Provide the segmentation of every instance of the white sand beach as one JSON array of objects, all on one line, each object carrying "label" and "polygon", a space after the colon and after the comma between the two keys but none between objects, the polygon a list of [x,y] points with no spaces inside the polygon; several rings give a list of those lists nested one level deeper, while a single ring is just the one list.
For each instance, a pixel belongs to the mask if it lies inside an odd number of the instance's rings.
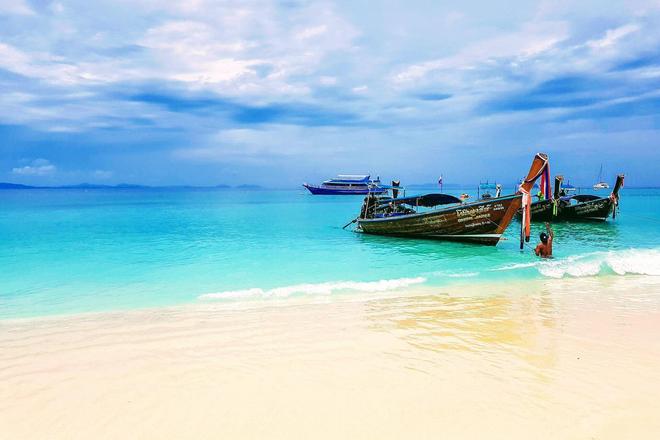
[{"label": "white sand beach", "polygon": [[211,301],[188,307],[4,321],[0,323],[0,437],[8,439],[112,439],[199,438],[302,439],[315,438],[396,439],[480,438],[522,439],[656,439],[660,429],[660,278],[614,276],[510,284],[457,286],[452,288],[410,290],[388,295],[276,301],[264,304],[222,304]]}]

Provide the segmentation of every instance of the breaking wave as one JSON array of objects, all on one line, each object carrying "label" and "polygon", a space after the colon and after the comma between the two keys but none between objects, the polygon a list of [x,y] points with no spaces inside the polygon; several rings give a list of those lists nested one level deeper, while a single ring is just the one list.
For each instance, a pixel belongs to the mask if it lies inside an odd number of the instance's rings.
[{"label": "breaking wave", "polygon": [[554,260],[547,260],[528,263],[512,264],[495,270],[516,270],[534,268],[542,275],[549,278],[586,277],[604,275],[643,275],[660,276],[660,249],[630,249],[625,250],[602,252],[597,252]]},{"label": "breaking wave", "polygon": [[361,282],[347,281],[301,284],[270,289],[253,288],[241,290],[236,290],[204,294],[199,296],[198,299],[206,300],[211,299],[238,299],[261,298],[284,298],[296,295],[327,295],[337,292],[382,292],[394,290],[416,284],[420,284],[425,282],[427,278],[419,277],[413,278],[405,278],[367,282]]},{"label": "breaking wave", "polygon": [[[425,274],[435,280],[441,279],[479,278],[489,272],[508,272],[512,275],[527,275],[551,278],[577,278],[607,275],[639,275],[660,276],[660,249],[628,249],[612,251],[597,252],[554,259],[511,264],[481,272],[452,272],[438,271]],[[352,292],[363,293],[373,293],[392,291],[410,286],[427,282],[427,277],[414,277],[363,282],[353,281],[345,281],[299,284],[269,289],[253,288],[202,294],[198,296],[198,300],[231,300],[288,298],[294,296],[318,296]]]}]

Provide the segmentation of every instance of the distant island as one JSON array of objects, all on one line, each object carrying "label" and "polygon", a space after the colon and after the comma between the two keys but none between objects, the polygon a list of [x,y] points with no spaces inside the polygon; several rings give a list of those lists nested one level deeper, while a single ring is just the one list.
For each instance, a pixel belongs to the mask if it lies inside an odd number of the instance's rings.
[{"label": "distant island", "polygon": [[0,189],[33,189],[37,187],[19,184],[9,183],[0,182]]},{"label": "distant island", "polygon": [[134,184],[121,183],[116,185],[111,185],[83,183],[72,185],[46,186],[36,186],[4,182],[0,182],[0,190],[5,189],[86,189],[229,189],[252,190],[258,190],[265,189],[261,186],[252,184],[244,184],[233,187],[225,184],[220,184],[213,186],[176,185],[157,186],[153,186]]}]

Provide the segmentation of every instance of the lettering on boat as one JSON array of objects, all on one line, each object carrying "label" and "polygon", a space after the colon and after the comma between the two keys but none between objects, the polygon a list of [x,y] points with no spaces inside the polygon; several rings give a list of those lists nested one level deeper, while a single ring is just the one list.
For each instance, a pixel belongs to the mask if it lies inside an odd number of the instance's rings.
[{"label": "lettering on boat", "polygon": [[[491,217],[491,213],[497,211],[503,211],[505,208],[502,203],[497,203],[456,210],[457,219],[458,223],[475,222],[464,225],[467,227],[480,226],[489,222]],[[486,219],[486,221],[476,222],[481,219]]]},{"label": "lettering on boat", "polygon": [[575,208],[576,213],[580,214],[584,214],[594,212],[605,208],[607,203],[607,201],[603,200],[604,201],[600,201],[597,203],[593,203],[578,205]]},{"label": "lettering on boat", "polygon": [[488,220],[477,222],[466,224],[463,226],[466,228],[472,228],[481,226],[485,225],[489,225],[491,222],[489,219]]},{"label": "lettering on boat", "polygon": [[458,218],[458,222],[460,223],[477,220],[479,219],[490,218],[490,211],[486,213],[477,215],[469,217]]}]

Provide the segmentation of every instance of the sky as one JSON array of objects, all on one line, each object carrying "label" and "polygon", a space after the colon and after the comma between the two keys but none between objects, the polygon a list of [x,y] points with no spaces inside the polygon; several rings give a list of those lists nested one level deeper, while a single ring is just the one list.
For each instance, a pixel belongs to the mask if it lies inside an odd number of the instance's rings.
[{"label": "sky", "polygon": [[368,1],[130,0],[0,0],[0,181],[42,185],[79,183],[173,185],[257,184],[282,188],[322,180],[340,173],[366,173],[409,183],[435,182],[442,173],[445,182],[468,183],[486,179],[510,182],[526,174],[535,151],[549,153],[552,174],[561,173],[575,184],[588,185],[595,183],[601,163],[605,179],[612,183],[617,172],[625,172],[630,186],[660,185],[660,0],[602,1]]}]

